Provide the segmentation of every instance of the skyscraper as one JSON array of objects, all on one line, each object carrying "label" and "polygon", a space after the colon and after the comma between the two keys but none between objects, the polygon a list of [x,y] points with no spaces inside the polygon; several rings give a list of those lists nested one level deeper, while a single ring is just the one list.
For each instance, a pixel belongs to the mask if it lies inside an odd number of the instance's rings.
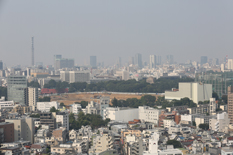
[{"label": "skyscraper", "polygon": [[150,66],[149,64],[150,69],[155,68],[156,68],[156,56],[154,55],[150,55]]},{"label": "skyscraper", "polygon": [[93,67],[97,67],[97,60],[96,56],[90,56],[90,66]]},{"label": "skyscraper", "polygon": [[1,59],[0,62],[0,70],[3,70],[3,63]]},{"label": "skyscraper", "polygon": [[32,54],[32,61],[31,59],[32,63],[31,61],[32,64],[30,65],[34,66],[34,37],[32,37],[32,50],[31,48],[32,52],[31,50]]},{"label": "skyscraper", "polygon": [[167,55],[167,63],[169,64],[173,64],[174,62],[174,56],[172,55]]},{"label": "skyscraper", "polygon": [[208,59],[207,56],[201,56],[201,65],[205,64],[205,62],[206,64]]},{"label": "skyscraper", "polygon": [[142,55],[139,53],[138,52],[135,56],[135,62],[134,60],[135,65],[139,67],[140,68],[144,67],[142,65]]},{"label": "skyscraper", "polygon": [[228,111],[228,115],[230,120],[230,124],[232,124],[233,122],[233,86],[229,86],[228,89],[228,102],[227,100],[228,104],[227,102],[228,106],[227,107]]},{"label": "skyscraper", "polygon": [[12,100],[17,103],[24,104],[25,104],[25,96],[24,98],[25,93],[24,89],[27,88],[27,80],[25,76],[16,75],[12,75],[7,77],[7,89],[8,101],[11,101]]},{"label": "skyscraper", "polygon": [[161,60],[161,56],[157,56],[157,65],[161,65],[162,61]]},{"label": "skyscraper", "polygon": [[117,62],[117,66],[120,67],[121,67],[121,57],[118,57]]}]

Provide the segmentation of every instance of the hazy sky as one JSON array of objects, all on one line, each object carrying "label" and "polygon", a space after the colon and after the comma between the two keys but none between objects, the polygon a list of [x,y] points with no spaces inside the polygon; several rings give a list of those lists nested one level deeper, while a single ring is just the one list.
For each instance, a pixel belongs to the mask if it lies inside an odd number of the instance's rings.
[{"label": "hazy sky", "polygon": [[9,65],[31,65],[31,37],[34,36],[35,58],[35,62],[44,62],[44,64],[53,64],[53,54],[61,54],[66,58],[74,58],[76,64],[80,65],[89,62],[89,55],[96,55],[98,63],[104,61],[106,65],[115,63],[118,56],[122,56],[122,61],[128,61],[129,57],[133,56],[137,53],[142,53],[143,60],[149,61],[149,54],[161,55],[163,60],[167,54],[173,54],[176,62],[184,62],[188,59],[200,61],[200,55],[206,55],[211,58],[228,56],[233,59],[233,0],[227,0],[222,1],[218,0],[145,0],[117,0],[113,1],[109,0],[25,0],[0,0],[0,60]]}]

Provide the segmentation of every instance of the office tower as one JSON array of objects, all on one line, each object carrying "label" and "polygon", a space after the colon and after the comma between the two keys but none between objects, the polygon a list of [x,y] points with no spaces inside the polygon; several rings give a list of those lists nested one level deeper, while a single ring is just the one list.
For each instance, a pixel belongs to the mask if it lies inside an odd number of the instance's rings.
[{"label": "office tower", "polygon": [[54,55],[54,69],[56,70],[64,68],[73,68],[74,66],[74,59],[61,58],[63,57],[60,55]]},{"label": "office tower", "polygon": [[7,89],[8,101],[12,101],[12,100],[16,103],[25,104],[25,100],[24,95],[25,92],[24,89],[27,88],[27,80],[25,76],[15,75],[11,75],[7,77]]},{"label": "office tower", "polygon": [[130,64],[134,65],[135,64],[134,57],[130,57],[129,62],[129,66]]},{"label": "office tower", "polygon": [[0,62],[0,70],[3,70],[3,63],[1,59]]},{"label": "office tower", "polygon": [[35,130],[35,126],[33,118],[29,118],[31,117],[27,118],[11,119],[6,119],[5,122],[15,123],[14,124],[14,140],[17,141],[21,140],[22,138],[25,141],[31,141],[29,142],[34,143],[34,136]]},{"label": "office tower", "polygon": [[167,58],[166,60],[168,64],[173,64],[174,62],[174,56],[172,55],[167,55],[166,59]]},{"label": "office tower", "polygon": [[138,52],[135,56],[135,60],[134,61],[135,65],[139,67],[140,68],[144,67],[142,65],[142,55],[139,53]]},{"label": "office tower", "polygon": [[70,78],[70,71],[60,71],[60,78],[62,82],[65,81],[65,82],[69,82]]},{"label": "office tower", "polygon": [[215,65],[219,65],[219,59],[218,58],[214,58],[212,61],[212,65],[217,66]]},{"label": "office tower", "polygon": [[208,56],[201,56],[201,63],[200,64],[202,65],[206,63],[207,63],[208,58],[206,57]]},{"label": "office tower", "polygon": [[162,64],[161,60],[161,56],[157,56],[157,65],[161,65]]},{"label": "office tower", "polygon": [[227,105],[228,109],[227,107],[228,110],[228,115],[230,120],[230,124],[232,124],[233,122],[233,86],[229,86],[228,89],[228,104],[227,102],[228,106]]},{"label": "office tower", "polygon": [[32,58],[31,62],[32,60],[31,65],[34,66],[34,37],[32,37]]},{"label": "office tower", "polygon": [[155,68],[156,68],[156,56],[154,55],[150,55],[150,67],[149,65],[150,69]]},{"label": "office tower", "polygon": [[229,70],[233,70],[233,59],[228,59],[227,65]]},{"label": "office tower", "polygon": [[46,112],[48,113],[41,113],[40,116],[40,125],[49,125],[49,130],[52,131],[55,129],[56,129],[56,118],[55,117],[56,113]]},{"label": "office tower", "polygon": [[96,56],[90,56],[90,66],[95,68],[96,66],[97,68],[97,60]]}]

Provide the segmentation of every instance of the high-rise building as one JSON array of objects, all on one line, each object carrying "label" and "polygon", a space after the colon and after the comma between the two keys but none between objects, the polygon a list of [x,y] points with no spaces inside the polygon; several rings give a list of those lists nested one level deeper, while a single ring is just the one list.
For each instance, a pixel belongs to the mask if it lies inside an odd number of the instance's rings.
[{"label": "high-rise building", "polygon": [[4,122],[0,122],[0,143],[7,143],[14,142],[14,124],[12,123]]},{"label": "high-rise building", "polygon": [[25,104],[29,106],[30,106],[32,111],[36,111],[37,110],[38,94],[38,88],[29,87],[25,89],[25,99],[26,103]]},{"label": "high-rise building", "polygon": [[166,60],[168,64],[173,64],[174,62],[174,56],[172,55],[167,55],[167,59]]},{"label": "high-rise building", "polygon": [[97,57],[95,56],[90,56],[90,66],[93,67],[97,67]]},{"label": "high-rise building", "polygon": [[162,64],[161,57],[162,56],[157,56],[157,65],[161,65]]},{"label": "high-rise building", "polygon": [[65,68],[73,68],[74,66],[74,59],[61,58],[63,57],[60,55],[55,55],[54,58],[54,66],[55,70]]},{"label": "high-rise building", "polygon": [[0,70],[3,70],[3,63],[1,59],[0,62]]},{"label": "high-rise building", "polygon": [[149,65],[150,69],[155,68],[156,68],[156,56],[154,55],[150,55],[150,67]]},{"label": "high-rise building", "polygon": [[117,67],[121,67],[121,57],[118,57],[117,62]]},{"label": "high-rise building", "polygon": [[35,126],[33,118],[21,118],[19,119],[6,119],[5,122],[15,123],[14,124],[14,140],[17,141],[21,140],[22,139],[26,141],[30,141],[32,144],[34,141]]},{"label": "high-rise building", "polygon": [[233,86],[229,86],[228,89],[228,107],[227,105],[228,109],[228,116],[230,120],[230,124],[232,124],[233,122]]},{"label": "high-rise building", "polygon": [[201,65],[205,64],[205,62],[206,64],[208,60],[207,56],[201,56]]},{"label": "high-rise building", "polygon": [[233,70],[233,59],[228,59],[227,65],[229,70]]},{"label": "high-rise building", "polygon": [[139,53],[138,52],[135,56],[135,60],[134,61],[135,65],[139,67],[140,68],[142,68],[143,67],[142,62],[142,55]]},{"label": "high-rise building", "polygon": [[26,100],[25,102],[25,90],[23,89],[27,88],[27,80],[25,76],[16,75],[12,75],[7,77],[7,87],[8,101],[12,101],[12,100],[16,103],[25,104]]}]

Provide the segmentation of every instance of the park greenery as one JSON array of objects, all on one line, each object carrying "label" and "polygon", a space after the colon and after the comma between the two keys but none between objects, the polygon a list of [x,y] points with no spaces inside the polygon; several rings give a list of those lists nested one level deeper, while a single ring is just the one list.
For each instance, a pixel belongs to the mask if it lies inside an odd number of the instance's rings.
[{"label": "park greenery", "polygon": [[154,107],[161,106],[163,108],[177,106],[185,106],[185,105],[191,108],[198,106],[193,101],[188,98],[183,98],[180,100],[173,100],[169,102],[170,101],[165,100],[165,97],[160,95],[156,101],[156,97],[151,95],[145,95],[140,98],[142,99],[133,98],[129,98],[126,100],[117,100],[115,97],[112,101],[112,106],[115,107],[128,107],[137,108],[139,106],[147,106]]},{"label": "park greenery", "polygon": [[199,126],[198,127],[204,130],[208,130],[209,128],[209,124],[199,124]]},{"label": "park greenery", "polygon": [[45,83],[44,88],[55,89],[59,92],[60,91],[64,90],[65,88],[69,88],[69,92],[73,92],[96,91],[102,91],[123,92],[128,92],[155,93],[164,93],[165,90],[170,90],[173,88],[178,88],[178,83],[181,82],[193,82],[194,80],[195,79],[185,77],[185,78],[174,79],[170,79],[164,78],[154,79],[154,83],[152,84],[147,83],[145,78],[144,79],[137,81],[133,79],[131,80],[123,81],[119,81],[115,80],[88,84],[84,82],[69,83],[65,82],[61,82],[61,81],[57,82],[54,80],[50,80],[46,85]]},{"label": "park greenery", "polygon": [[27,85],[29,87],[40,88],[40,86],[38,82],[36,81],[30,81],[32,82],[28,82]]},{"label": "park greenery", "polygon": [[54,106],[50,108],[50,112],[56,112],[56,113],[60,111],[58,110],[57,110]]},{"label": "park greenery", "polygon": [[50,102],[51,100],[51,98],[46,96],[42,98],[37,99],[40,101],[38,102]]},{"label": "park greenery", "polygon": [[0,99],[2,95],[3,96],[5,97],[5,100],[7,100],[7,88],[5,87],[0,87]]},{"label": "park greenery", "polygon": [[89,125],[94,129],[98,128],[102,126],[106,126],[110,120],[110,119],[103,120],[101,116],[100,115],[92,114],[86,114],[86,116],[83,112],[79,112],[77,120],[75,118],[73,113],[72,112],[69,116],[69,123],[71,131],[73,129],[77,130],[81,128],[81,126],[84,126]]},{"label": "park greenery", "polygon": [[175,140],[168,140],[166,144],[169,145],[173,145],[174,148],[182,148],[182,146],[180,142]]},{"label": "park greenery", "polygon": [[83,101],[79,102],[75,102],[75,104],[80,104],[82,108],[87,108],[85,107],[89,104],[88,103],[87,101]]}]

